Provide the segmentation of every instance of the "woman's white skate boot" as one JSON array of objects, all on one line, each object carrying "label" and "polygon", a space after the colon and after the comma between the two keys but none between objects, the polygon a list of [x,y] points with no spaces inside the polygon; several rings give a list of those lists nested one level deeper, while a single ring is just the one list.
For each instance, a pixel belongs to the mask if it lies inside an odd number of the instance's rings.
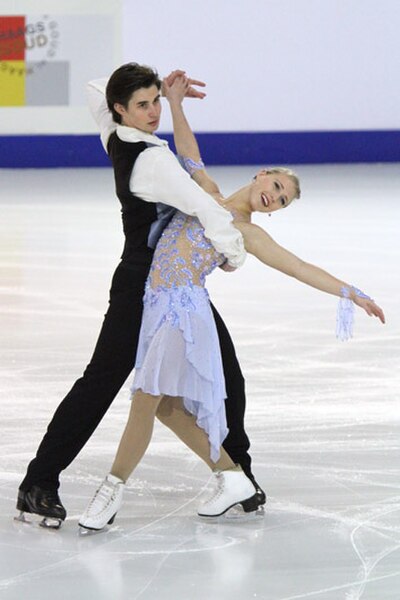
[{"label": "woman's white skate boot", "polygon": [[120,479],[110,474],[108,474],[103,482],[88,505],[79,522],[79,526],[89,530],[101,530],[108,524],[112,524],[116,515],[122,504],[122,500],[125,483]]},{"label": "woman's white skate boot", "polygon": [[198,510],[198,515],[204,517],[217,517],[222,515],[235,505],[241,505],[245,512],[257,511],[259,504],[255,487],[241,469],[233,470],[217,471],[213,473],[216,479],[216,489],[211,498],[200,506]]}]

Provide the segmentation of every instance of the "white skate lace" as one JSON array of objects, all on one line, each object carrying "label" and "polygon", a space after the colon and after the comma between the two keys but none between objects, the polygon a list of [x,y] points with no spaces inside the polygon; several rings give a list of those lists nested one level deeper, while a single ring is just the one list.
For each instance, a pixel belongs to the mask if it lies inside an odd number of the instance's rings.
[{"label": "white skate lace", "polygon": [[98,509],[99,514],[107,509],[110,503],[114,500],[117,490],[117,485],[114,485],[107,482],[103,482],[103,483],[97,491],[91,501],[88,507],[87,512]]},{"label": "white skate lace", "polygon": [[214,475],[216,475],[217,483],[217,488],[214,493],[215,494],[212,494],[207,502],[208,503],[210,503],[216,500],[221,496],[224,491],[224,487],[225,480],[222,473],[218,472]]}]

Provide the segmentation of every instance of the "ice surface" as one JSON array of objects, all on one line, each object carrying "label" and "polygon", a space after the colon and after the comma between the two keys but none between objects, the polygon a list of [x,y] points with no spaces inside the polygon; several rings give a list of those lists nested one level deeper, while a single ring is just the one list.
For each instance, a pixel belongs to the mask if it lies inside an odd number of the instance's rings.
[{"label": "ice surface", "polygon": [[[0,492],[0,596],[2,600],[70,599],[95,600],[184,600],[400,600],[400,419],[399,396],[400,318],[399,314],[400,214],[400,170],[398,165],[359,165],[355,166],[303,166],[298,169],[302,182],[302,198],[285,211],[257,219],[282,246],[368,292],[386,310],[386,326],[357,310],[354,340],[343,344],[334,338],[336,299],[305,286],[250,259],[244,268],[234,274],[216,273],[209,280],[209,292],[232,332],[247,382],[247,429],[251,438],[254,473],[269,496],[265,516],[243,521],[202,522],[196,515],[196,506],[208,482],[208,470],[167,431],[158,425],[148,453],[130,481],[124,505],[109,531],[89,536],[79,536],[77,522],[85,504],[108,469],[129,408],[128,385],[124,387],[92,439],[62,477],[61,494],[69,515],[61,531],[55,532],[13,522],[17,487],[56,407],[89,360],[107,303],[108,286],[122,248],[120,219],[111,170],[1,171],[0,227],[1,435]],[[226,194],[247,181],[256,169],[251,167],[219,168],[211,169]]]}]

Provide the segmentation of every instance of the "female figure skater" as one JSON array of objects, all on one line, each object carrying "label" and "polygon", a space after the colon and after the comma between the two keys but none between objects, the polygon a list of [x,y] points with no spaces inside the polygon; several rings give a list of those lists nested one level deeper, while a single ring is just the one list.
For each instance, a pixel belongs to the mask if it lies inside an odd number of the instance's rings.
[{"label": "female figure skater", "polygon": [[[254,486],[221,446],[227,433],[224,401],[226,394],[218,339],[204,280],[214,268],[223,264],[225,258],[216,251],[207,238],[197,218],[177,212],[162,234],[155,251],[144,297],[144,308],[132,394],[131,411],[112,468],[88,505],[79,523],[82,528],[98,530],[112,522],[121,505],[125,482],[141,460],[151,439],[155,415],[171,428],[182,441],[209,465],[216,477],[216,493],[198,509],[199,516],[218,517],[239,503],[246,512],[254,510]],[[182,102],[189,82],[181,76],[170,86],[164,81],[165,92],[172,110],[176,146],[194,180],[232,214],[234,223],[243,235],[246,249],[264,263],[315,288],[342,298],[345,335],[351,328],[351,319],[346,319],[354,303],[384,323],[384,314],[374,301],[357,289],[313,265],[305,262],[280,246],[261,228],[250,223],[252,212],[270,213],[288,206],[300,193],[298,178],[289,169],[278,168],[261,170],[251,182],[224,200],[216,184],[208,175],[201,160],[197,144],[183,113]]]}]

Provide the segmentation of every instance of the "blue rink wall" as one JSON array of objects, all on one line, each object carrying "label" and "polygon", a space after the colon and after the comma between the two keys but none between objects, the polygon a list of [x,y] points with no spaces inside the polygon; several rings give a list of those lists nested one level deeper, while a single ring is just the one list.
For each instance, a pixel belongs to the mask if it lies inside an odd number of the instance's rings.
[{"label": "blue rink wall", "polygon": [[[210,165],[287,164],[378,162],[400,162],[400,130],[364,130],[354,131],[273,132],[251,132],[198,133],[197,136],[204,161]],[[110,164],[97,135],[18,135],[14,136],[0,136],[0,168],[41,168],[64,167],[102,167]],[[168,140],[173,148],[172,134],[159,135]]]}]

